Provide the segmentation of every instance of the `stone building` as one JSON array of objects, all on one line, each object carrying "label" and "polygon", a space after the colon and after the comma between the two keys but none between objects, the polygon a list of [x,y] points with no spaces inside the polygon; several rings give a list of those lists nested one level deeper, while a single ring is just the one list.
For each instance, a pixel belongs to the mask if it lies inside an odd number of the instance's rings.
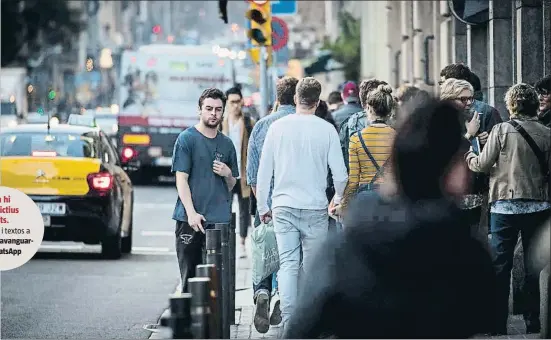
[{"label": "stone building", "polygon": [[485,98],[501,112],[506,113],[503,98],[508,87],[517,82],[533,83],[544,75],[551,73],[551,0],[518,0],[514,1],[478,1],[476,5],[483,9],[480,24],[468,26],[453,15],[447,1],[361,1],[362,25],[362,78],[375,77],[388,80],[393,86],[408,83],[429,90],[437,91],[440,69],[449,64],[455,62],[464,62],[480,77]]}]

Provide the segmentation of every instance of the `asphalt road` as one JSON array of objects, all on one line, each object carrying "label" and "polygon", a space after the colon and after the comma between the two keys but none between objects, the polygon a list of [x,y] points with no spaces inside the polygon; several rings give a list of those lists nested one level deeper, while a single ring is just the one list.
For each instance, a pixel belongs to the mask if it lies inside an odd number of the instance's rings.
[{"label": "asphalt road", "polygon": [[175,291],[178,282],[178,267],[174,250],[174,226],[171,216],[176,196],[174,184],[135,188],[133,253],[118,260],[101,260],[99,246],[87,246],[77,243],[57,243],[45,242],[36,257],[20,268],[0,274],[1,304],[0,308],[1,338],[38,338],[42,339],[65,338],[95,338],[128,339],[148,338],[152,334],[144,329],[144,325],[156,323],[159,316],[167,306],[169,294]]}]

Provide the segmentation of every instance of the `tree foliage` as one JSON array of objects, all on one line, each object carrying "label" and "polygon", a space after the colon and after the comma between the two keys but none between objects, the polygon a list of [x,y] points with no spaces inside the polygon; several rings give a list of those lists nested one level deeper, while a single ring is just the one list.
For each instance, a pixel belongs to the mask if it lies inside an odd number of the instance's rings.
[{"label": "tree foliage", "polygon": [[1,66],[24,66],[27,59],[41,53],[44,48],[58,44],[66,47],[72,42],[83,27],[80,21],[80,13],[68,7],[68,0],[2,0],[1,7],[2,30],[1,37]]},{"label": "tree foliage", "polygon": [[333,42],[326,42],[325,48],[332,52],[332,58],[345,66],[343,70],[346,80],[359,81],[361,70],[361,20],[354,18],[350,13],[342,11],[339,15],[341,30],[340,36]]}]

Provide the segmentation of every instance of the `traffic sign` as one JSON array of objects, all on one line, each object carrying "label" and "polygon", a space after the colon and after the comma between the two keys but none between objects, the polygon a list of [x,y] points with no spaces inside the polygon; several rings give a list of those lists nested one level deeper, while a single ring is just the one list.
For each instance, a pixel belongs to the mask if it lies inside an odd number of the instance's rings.
[{"label": "traffic sign", "polygon": [[277,1],[271,1],[271,3],[272,15],[293,15],[297,14],[297,1],[295,0],[281,0]]},{"label": "traffic sign", "polygon": [[284,20],[278,17],[272,17],[272,45],[273,51],[277,51],[281,49],[288,44],[289,37],[289,30],[287,25]]}]

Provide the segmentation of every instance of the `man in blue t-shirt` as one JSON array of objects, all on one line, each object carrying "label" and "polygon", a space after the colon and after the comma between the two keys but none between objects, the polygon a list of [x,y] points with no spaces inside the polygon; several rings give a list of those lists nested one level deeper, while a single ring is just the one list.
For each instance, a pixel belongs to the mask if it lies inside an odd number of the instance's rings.
[{"label": "man in blue t-shirt", "polygon": [[195,277],[195,269],[197,265],[202,263],[202,253],[205,246],[205,229],[214,227],[214,223],[229,224],[231,219],[232,190],[239,175],[235,148],[230,138],[218,131],[218,127],[221,122],[226,102],[226,97],[220,89],[209,88],[204,91],[198,101],[200,119],[199,123],[180,133],[174,145],[172,164],[172,171],[176,176],[176,184],[178,196],[172,218],[176,221],[176,249],[182,281],[182,292],[188,292],[188,279]]}]

